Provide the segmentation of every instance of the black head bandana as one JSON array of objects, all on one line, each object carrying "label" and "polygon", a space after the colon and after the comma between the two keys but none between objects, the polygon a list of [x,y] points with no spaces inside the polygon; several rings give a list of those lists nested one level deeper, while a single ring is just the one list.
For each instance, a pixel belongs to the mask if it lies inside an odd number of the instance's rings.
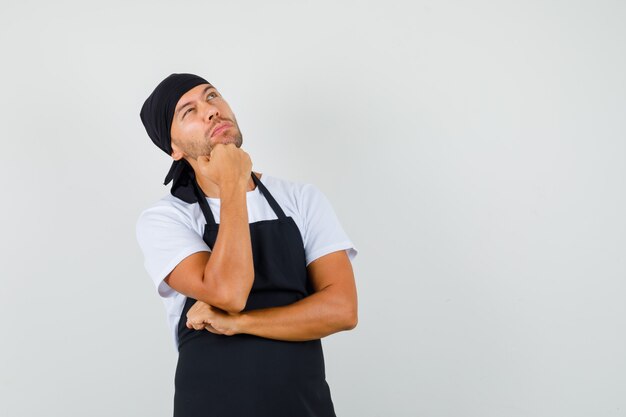
[{"label": "black head bandana", "polygon": [[[155,145],[171,156],[172,151],[171,142],[171,126],[176,105],[181,97],[191,89],[201,84],[210,84],[204,79],[194,74],[180,73],[174,73],[163,80],[150,95],[143,104],[140,115],[143,124],[149,136]],[[192,166],[183,158],[178,161],[174,161],[164,181],[164,186],[173,180],[171,194],[189,203],[196,202],[197,198],[193,190],[195,178]]]}]

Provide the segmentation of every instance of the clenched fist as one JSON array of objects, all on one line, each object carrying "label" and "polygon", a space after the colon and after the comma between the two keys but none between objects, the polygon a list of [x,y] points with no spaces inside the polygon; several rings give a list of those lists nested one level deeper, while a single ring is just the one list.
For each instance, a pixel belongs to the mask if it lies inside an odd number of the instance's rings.
[{"label": "clenched fist", "polygon": [[206,330],[216,334],[220,334],[230,336],[240,333],[240,326],[239,322],[241,318],[241,313],[231,314],[201,301],[196,301],[186,314],[187,318],[186,327],[191,329],[200,330]]},{"label": "clenched fist", "polygon": [[218,143],[212,149],[208,156],[204,155],[199,156],[197,160],[200,174],[212,182],[218,185],[221,189],[228,186],[242,182],[247,184],[251,176],[252,163],[249,154],[232,143],[224,144]]}]

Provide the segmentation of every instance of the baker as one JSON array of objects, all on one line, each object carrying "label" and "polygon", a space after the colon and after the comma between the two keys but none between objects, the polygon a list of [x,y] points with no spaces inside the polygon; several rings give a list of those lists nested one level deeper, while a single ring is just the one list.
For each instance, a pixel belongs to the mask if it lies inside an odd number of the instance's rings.
[{"label": "baker", "polygon": [[337,332],[353,329],[357,323],[357,294],[351,263],[358,251],[343,229],[329,201],[316,186],[253,171],[250,156],[241,148],[243,140],[236,118],[226,101],[214,86],[198,75],[177,73],[162,80],[145,101],[140,112],[141,121],[153,143],[174,159],[164,183],[172,182],[170,193],[143,210],[136,222],[136,237],[144,255],[146,269],[164,302],[178,356],[175,378],[174,417],[216,416],[223,417],[327,417],[336,416],[326,378],[321,338]]}]

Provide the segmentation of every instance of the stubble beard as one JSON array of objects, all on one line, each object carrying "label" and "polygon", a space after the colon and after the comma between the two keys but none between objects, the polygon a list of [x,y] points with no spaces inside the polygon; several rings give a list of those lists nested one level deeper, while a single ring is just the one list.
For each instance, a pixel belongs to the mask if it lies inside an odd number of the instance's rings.
[{"label": "stubble beard", "polygon": [[224,144],[233,143],[238,148],[240,148],[243,142],[242,135],[238,128],[237,129],[236,133],[224,135],[220,134],[218,137],[218,141],[212,144],[210,138],[206,138],[206,139],[199,143],[193,143],[187,151],[187,155],[195,160],[200,156],[205,156],[209,155],[215,145],[219,143]]}]

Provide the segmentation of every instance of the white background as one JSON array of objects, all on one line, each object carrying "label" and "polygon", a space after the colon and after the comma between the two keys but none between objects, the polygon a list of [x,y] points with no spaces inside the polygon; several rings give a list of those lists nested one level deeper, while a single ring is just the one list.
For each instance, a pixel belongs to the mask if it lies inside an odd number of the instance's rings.
[{"label": "white background", "polygon": [[172,159],[151,143],[139,119],[140,106],[158,82],[173,72],[193,72],[213,82],[235,111],[255,170],[292,180],[315,183],[328,197],[345,229],[360,251],[354,263],[359,297],[359,326],[323,339],[329,383],[338,417],[426,416],[431,417],[626,416],[626,196],[626,7],[624,1],[314,1],[306,2],[155,2],[3,1],[0,14],[2,152],[1,265],[0,415],[7,416],[171,416],[176,357],[161,302],[145,270],[134,232],[138,213],[170,190],[161,184]]}]

